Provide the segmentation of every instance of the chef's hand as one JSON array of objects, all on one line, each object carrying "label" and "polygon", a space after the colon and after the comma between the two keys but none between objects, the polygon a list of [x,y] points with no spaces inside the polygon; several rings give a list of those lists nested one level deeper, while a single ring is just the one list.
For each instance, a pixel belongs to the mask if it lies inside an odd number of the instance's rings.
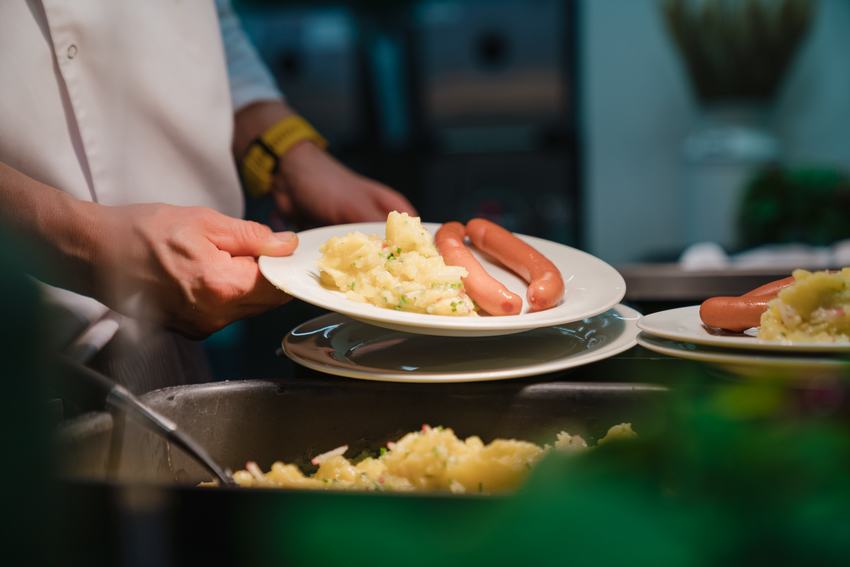
[{"label": "chef's hand", "polygon": [[180,207],[162,204],[144,204],[118,207],[102,207],[99,225],[94,227],[95,235],[93,257],[97,259],[95,281],[104,286],[93,295],[120,313],[161,324],[189,338],[201,339],[237,320],[253,316],[288,302],[292,298],[268,282],[260,272],[256,258],[261,255],[288,256],[297,248],[297,237],[292,232],[274,233],[265,225],[231,218],[204,207]]},{"label": "chef's hand", "polygon": [[255,315],[288,302],[292,297],[277,289],[261,275],[256,258],[261,255],[284,256],[291,254],[297,246],[297,238],[292,232],[274,233],[265,225],[231,218],[204,207],[182,207],[160,204],[109,206],[79,200],[64,192],[39,182],[0,162],[0,224],[25,241],[42,260],[33,266],[33,274],[47,283],[94,298],[122,314],[158,323],[191,338],[203,338],[237,320]]},{"label": "chef's hand", "polygon": [[273,195],[277,208],[287,219],[321,225],[379,221],[386,221],[388,214],[393,211],[404,212],[417,217],[416,209],[402,194],[380,183],[353,172],[313,142],[305,141],[290,149],[282,159],[274,180]]},{"label": "chef's hand", "polygon": [[[274,178],[272,190],[274,200],[279,211],[293,224],[323,225],[357,222],[386,221],[388,213],[395,210],[417,216],[416,210],[406,198],[396,191],[380,183],[357,174],[338,161],[326,151],[309,141],[304,141],[290,149],[282,158]],[[239,110],[235,115],[233,149],[235,159],[239,163],[253,141],[278,121],[296,112],[283,101],[259,101]]]}]

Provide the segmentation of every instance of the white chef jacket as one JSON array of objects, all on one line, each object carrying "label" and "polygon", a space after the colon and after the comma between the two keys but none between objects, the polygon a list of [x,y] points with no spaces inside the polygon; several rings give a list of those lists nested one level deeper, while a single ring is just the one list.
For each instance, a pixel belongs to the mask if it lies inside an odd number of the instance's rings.
[{"label": "white chef jacket", "polygon": [[[245,206],[232,154],[233,110],[256,100],[282,98],[269,74],[246,39],[227,0],[21,0],[1,0],[0,5],[0,161],[33,178],[81,199],[108,205],[161,202],[177,205],[203,205],[233,217],[241,217]],[[56,290],[52,298],[72,308],[80,320],[79,331],[108,310],[92,299]]]}]

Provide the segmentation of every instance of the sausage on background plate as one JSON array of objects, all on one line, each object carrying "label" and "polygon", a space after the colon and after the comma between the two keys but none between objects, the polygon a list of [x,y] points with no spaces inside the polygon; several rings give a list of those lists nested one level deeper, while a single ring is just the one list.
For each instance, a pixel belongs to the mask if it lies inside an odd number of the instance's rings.
[{"label": "sausage on background plate", "polygon": [[489,275],[483,267],[468,249],[464,243],[465,237],[465,228],[461,223],[453,221],[442,225],[436,233],[434,243],[448,265],[463,267],[469,273],[467,277],[462,278],[467,295],[479,306],[488,313],[495,316],[518,315],[522,308],[522,298],[509,291],[505,286]]},{"label": "sausage on background plate", "polygon": [[713,297],[703,302],[700,307],[700,318],[705,325],[735,332],[742,332],[747,329],[759,326],[762,313],[767,311],[769,301],[775,298],[780,290],[793,284],[795,279],[792,276],[763,285],[739,297]]},{"label": "sausage on background plate", "polygon": [[560,273],[556,266],[542,254],[507,230],[485,219],[477,218],[469,221],[466,225],[466,233],[477,248],[498,260],[529,283],[527,297],[531,311],[539,311],[555,307],[564,296],[564,283]]},{"label": "sausage on background plate", "polygon": [[776,296],[713,297],[703,302],[700,307],[700,318],[706,326],[737,332],[742,332],[750,328],[759,326],[761,316],[768,308],[768,303]]}]

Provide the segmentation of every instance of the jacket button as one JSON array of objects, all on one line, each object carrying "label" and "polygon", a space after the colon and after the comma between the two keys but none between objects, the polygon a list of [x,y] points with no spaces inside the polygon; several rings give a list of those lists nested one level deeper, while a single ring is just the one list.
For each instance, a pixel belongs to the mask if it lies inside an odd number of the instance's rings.
[{"label": "jacket button", "polygon": [[72,44],[68,49],[67,51],[67,55],[68,59],[72,59],[76,56],[77,50],[76,46]]}]

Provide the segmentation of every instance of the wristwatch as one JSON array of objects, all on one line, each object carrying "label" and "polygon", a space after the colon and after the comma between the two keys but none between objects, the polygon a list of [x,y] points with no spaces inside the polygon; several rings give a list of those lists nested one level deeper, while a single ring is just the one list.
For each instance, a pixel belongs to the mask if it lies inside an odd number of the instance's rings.
[{"label": "wristwatch", "polygon": [[328,143],[305,119],[297,115],[291,115],[281,120],[269,128],[258,138],[252,142],[240,165],[240,173],[245,190],[253,197],[258,198],[263,196],[271,190],[273,177],[281,158],[296,144],[305,140],[311,140],[323,149],[327,147]]}]

